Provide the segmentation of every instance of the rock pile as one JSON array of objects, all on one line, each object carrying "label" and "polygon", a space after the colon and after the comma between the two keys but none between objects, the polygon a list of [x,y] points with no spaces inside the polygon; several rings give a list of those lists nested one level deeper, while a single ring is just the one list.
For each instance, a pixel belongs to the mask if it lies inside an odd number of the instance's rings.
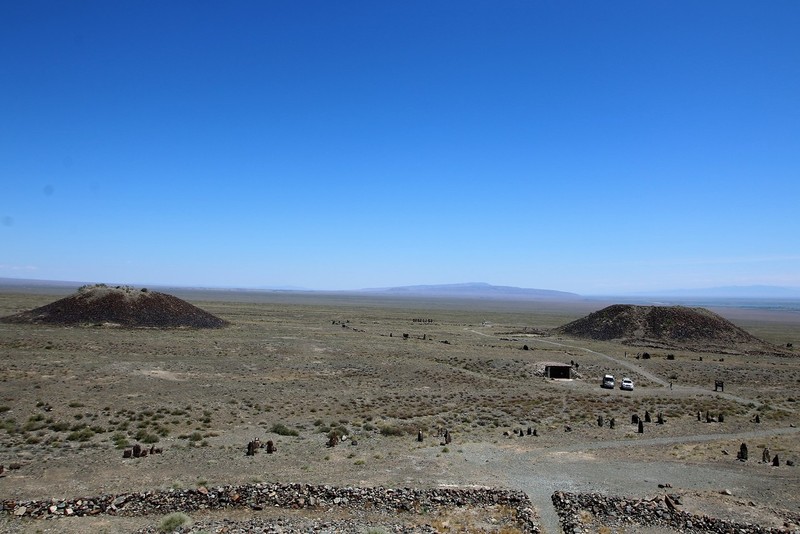
[{"label": "rock pile", "polygon": [[[378,526],[373,520],[359,519],[321,519],[290,517],[253,518],[241,521],[223,518],[215,520],[203,520],[181,527],[176,532],[183,534],[206,534],[210,532],[230,534],[309,534],[313,533],[324,534],[362,534],[371,532],[413,534],[436,534],[442,532],[429,525],[411,525],[399,523],[396,518],[387,520],[381,520]],[[159,527],[151,527],[136,531],[135,534],[163,534],[164,530]]]},{"label": "rock pile", "polygon": [[709,517],[696,515],[677,509],[675,505],[679,501],[679,497],[666,495],[648,499],[635,500],[592,493],[578,494],[557,492],[552,495],[552,501],[560,517],[562,528],[565,534],[583,533],[585,528],[581,520],[581,512],[589,512],[601,521],[603,525],[611,528],[637,525],[641,527],[665,527],[687,534],[714,533],[725,534],[729,533],[746,534],[785,534],[792,531],[781,528],[771,528],[750,524],[737,523]]},{"label": "rock pile", "polygon": [[0,513],[17,517],[46,518],[61,516],[87,516],[103,514],[124,516],[163,515],[178,511],[189,512],[200,510],[212,510],[242,508],[261,510],[267,507],[280,507],[290,509],[325,507],[339,507],[355,510],[365,509],[389,513],[405,512],[418,513],[448,507],[478,507],[500,505],[509,507],[516,511],[518,528],[527,533],[539,533],[539,527],[530,501],[524,492],[488,488],[468,489],[426,489],[367,487],[335,487],[327,485],[287,484],[259,484],[230,485],[218,487],[133,493],[66,500],[21,501],[7,500],[0,502]]}]

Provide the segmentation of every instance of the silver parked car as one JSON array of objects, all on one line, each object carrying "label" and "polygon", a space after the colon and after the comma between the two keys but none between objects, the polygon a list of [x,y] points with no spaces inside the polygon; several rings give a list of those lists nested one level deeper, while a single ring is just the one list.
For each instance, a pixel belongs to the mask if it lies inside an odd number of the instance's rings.
[{"label": "silver parked car", "polygon": [[611,389],[613,389],[615,385],[615,379],[613,375],[607,374],[603,377],[601,387]]}]

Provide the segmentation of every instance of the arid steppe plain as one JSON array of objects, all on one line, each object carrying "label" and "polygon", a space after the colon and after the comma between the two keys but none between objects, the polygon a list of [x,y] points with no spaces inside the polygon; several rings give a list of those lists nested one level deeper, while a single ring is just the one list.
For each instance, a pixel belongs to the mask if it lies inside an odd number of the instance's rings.
[{"label": "arid steppe plain", "polygon": [[[682,495],[683,510],[767,526],[797,528],[800,511],[800,469],[785,464],[800,461],[800,359],[795,355],[755,355],[652,349],[550,335],[549,330],[609,304],[594,301],[534,302],[385,298],[286,292],[169,291],[231,323],[223,329],[139,329],[0,324],[0,463],[6,467],[0,482],[0,499],[61,499],[102,494],[260,482],[427,488],[489,486],[522,490],[530,496],[545,532],[558,532],[558,520],[549,498],[554,491],[593,492],[642,498],[670,493]],[[102,517],[49,520],[0,519],[0,529],[27,532],[131,531],[159,524],[159,517]],[[781,347],[800,342],[800,314],[731,308],[715,310],[755,336]],[[0,291],[0,317],[50,303],[67,293]],[[457,516],[425,518],[441,531],[496,530],[486,518]],[[538,375],[539,362],[577,362],[577,380],[549,380]],[[123,460],[122,450],[137,442],[162,448],[161,454]],[[599,388],[602,375],[633,378],[633,392]],[[245,456],[246,444],[255,438],[276,443],[277,453]],[[640,435],[630,419],[647,411],[654,417]],[[763,448],[780,457],[779,468],[761,462]],[[331,430],[349,437],[333,448],[325,446]],[[741,443],[749,445],[749,461],[741,462],[735,458]],[[449,429],[453,442],[443,446],[437,430]],[[724,380],[724,393],[714,391],[714,380]],[[725,421],[706,423],[707,413]],[[588,514],[586,525],[599,526]],[[660,412],[666,423],[654,424]],[[635,358],[648,350],[650,359]]]}]

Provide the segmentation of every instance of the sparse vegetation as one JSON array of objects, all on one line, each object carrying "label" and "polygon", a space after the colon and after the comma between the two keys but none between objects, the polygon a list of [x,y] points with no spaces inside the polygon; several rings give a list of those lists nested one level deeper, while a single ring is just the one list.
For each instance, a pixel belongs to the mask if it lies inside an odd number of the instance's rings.
[{"label": "sparse vegetation", "polygon": [[288,427],[282,423],[276,423],[271,427],[270,431],[276,434],[284,436],[298,436],[300,433],[296,430]]},{"label": "sparse vegetation", "polygon": [[179,528],[187,524],[190,520],[189,516],[182,512],[175,512],[164,517],[159,524],[159,531],[163,533],[169,533],[174,532]]},{"label": "sparse vegetation", "polygon": [[[135,483],[120,475],[122,449],[158,443],[165,455],[123,463],[144,479],[166,488],[176,479],[189,488],[194,480],[213,480],[215,485],[261,477],[366,481],[373,471],[384,481],[426,480],[427,472],[411,466],[435,464],[432,474],[452,469],[454,480],[475,467],[476,449],[529,451],[574,444],[617,441],[629,448],[591,453],[609,462],[643,458],[630,415],[664,413],[666,425],[646,427],[646,439],[784,428],[799,422],[797,414],[800,362],[782,357],[647,347],[650,359],[635,359],[644,350],[617,343],[547,337],[546,328],[566,323],[579,315],[549,315],[533,309],[488,310],[438,309],[436,323],[420,325],[410,320],[423,314],[418,310],[346,303],[351,322],[331,325],[329,304],[209,302],[211,312],[231,320],[235,328],[203,331],[71,328],[43,333],[28,325],[3,324],[0,339],[0,377],[5,391],[0,408],[0,464],[26,458],[20,492],[48,467],[55,493],[68,494],[74,479],[113,492]],[[665,446],[663,456],[671,461],[699,462],[723,469],[732,458],[722,455],[719,442]],[[578,361],[579,379],[567,384],[536,375],[538,361]],[[599,388],[599,377],[608,372],[620,377],[630,375],[637,385],[633,395]],[[759,440],[784,459],[800,456],[800,444],[788,438]],[[254,438],[275,441],[277,452],[245,458],[245,445]],[[26,307],[0,293],[0,309],[8,313]],[[789,329],[769,325],[768,339],[783,341]],[[715,379],[724,380],[726,397],[712,393]],[[715,418],[724,415],[724,424],[704,423],[707,411]],[[349,438],[328,449],[325,443],[333,436]],[[516,436],[529,427],[538,430],[538,437]],[[452,432],[453,444],[444,444],[442,429]],[[663,380],[663,384],[636,372],[637,367]],[[98,457],[91,477],[81,470]],[[471,524],[464,518],[449,518],[450,525]],[[418,429],[424,432],[424,442],[416,442]],[[597,415],[603,415],[605,426],[597,427]],[[611,417],[616,417],[616,429],[607,427]],[[670,394],[666,381],[675,382]],[[735,451],[738,443],[723,446]]]},{"label": "sparse vegetation", "polygon": [[404,429],[397,425],[385,425],[380,428],[380,434],[384,436],[402,436],[406,433]]}]

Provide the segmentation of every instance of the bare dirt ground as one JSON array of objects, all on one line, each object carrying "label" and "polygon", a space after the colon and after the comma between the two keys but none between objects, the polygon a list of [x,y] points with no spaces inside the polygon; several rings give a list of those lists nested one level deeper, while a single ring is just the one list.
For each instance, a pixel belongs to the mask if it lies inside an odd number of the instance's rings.
[{"label": "bare dirt ground", "polygon": [[[0,463],[6,466],[0,484],[1,499],[56,499],[112,493],[268,481],[318,484],[402,487],[494,486],[524,490],[534,502],[545,532],[559,532],[558,520],[549,498],[555,490],[641,497],[680,492],[684,510],[770,526],[789,524],[800,511],[800,471],[784,462],[800,460],[797,430],[800,358],[669,351],[651,351],[651,359],[637,359],[631,347],[537,334],[586,314],[592,303],[536,304],[374,299],[334,296],[198,292],[181,296],[232,324],[219,330],[64,327],[0,324]],[[1,522],[0,528],[28,532],[100,531],[125,532],[157,524],[160,518],[97,518]],[[736,324],[776,345],[800,340],[800,317],[790,314],[749,316],[737,309]],[[0,316],[46,304],[63,295],[0,293]],[[579,380],[551,381],[535,375],[538,361],[578,362]],[[632,393],[598,387],[604,373],[631,377],[637,386]],[[137,441],[163,448],[163,454],[123,460],[121,450]],[[277,454],[245,456],[246,443],[255,437],[276,442]],[[468,520],[437,522],[441,531],[471,530]],[[337,429],[351,438],[334,448],[325,447],[329,431]],[[653,419],[639,435],[630,417],[647,411]],[[764,447],[781,458],[780,468],[760,463]],[[436,431],[444,427],[452,432],[453,442],[443,447]],[[735,457],[742,441],[749,446],[749,462],[738,462]],[[725,380],[725,393],[713,391],[714,380]],[[724,422],[705,423],[707,413]],[[659,412],[666,418],[663,426],[654,423]],[[530,426],[539,436],[526,435]]]}]

